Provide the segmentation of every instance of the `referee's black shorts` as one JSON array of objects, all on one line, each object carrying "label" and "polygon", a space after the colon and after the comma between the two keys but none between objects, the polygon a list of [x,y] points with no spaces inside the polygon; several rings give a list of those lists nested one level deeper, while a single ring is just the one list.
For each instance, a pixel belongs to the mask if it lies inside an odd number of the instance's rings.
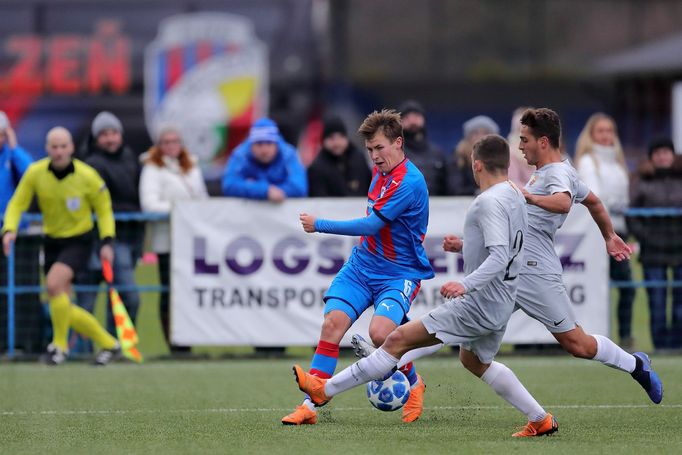
[{"label": "referee's black shorts", "polygon": [[75,275],[79,272],[86,270],[93,246],[93,239],[92,230],[84,234],[77,236],[65,238],[53,238],[46,235],[44,245],[44,255],[45,261],[44,268],[46,275],[53,265],[57,262],[65,264],[71,268]]}]

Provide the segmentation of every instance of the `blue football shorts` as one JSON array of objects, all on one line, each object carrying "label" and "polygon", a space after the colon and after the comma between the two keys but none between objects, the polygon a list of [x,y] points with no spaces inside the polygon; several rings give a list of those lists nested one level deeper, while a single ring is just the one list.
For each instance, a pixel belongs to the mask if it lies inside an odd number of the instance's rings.
[{"label": "blue football shorts", "polygon": [[373,306],[375,315],[387,317],[397,325],[403,324],[409,320],[407,316],[412,302],[418,293],[420,286],[420,280],[405,278],[390,279],[375,277],[348,261],[335,277],[324,297],[325,305],[324,314],[337,310],[343,311],[354,323],[366,309]]}]

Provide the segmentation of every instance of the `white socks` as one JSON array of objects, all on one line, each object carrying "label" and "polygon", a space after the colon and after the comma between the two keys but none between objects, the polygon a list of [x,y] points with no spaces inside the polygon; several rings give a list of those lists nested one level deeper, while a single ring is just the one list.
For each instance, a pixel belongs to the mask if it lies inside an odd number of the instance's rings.
[{"label": "white socks", "polygon": [[511,370],[503,364],[493,361],[481,378],[485,382],[491,386],[496,393],[518,410],[527,416],[528,420],[532,422],[537,422],[542,420],[547,414],[545,411],[526,389]]},{"label": "white socks", "polygon": [[443,347],[443,342],[435,345],[426,347],[418,348],[409,351],[402,356],[398,362],[397,367],[400,368],[417,359],[428,356],[438,351]]},{"label": "white socks", "polygon": [[625,351],[609,339],[600,335],[591,335],[596,339],[597,345],[597,350],[596,354],[592,360],[598,361],[610,367],[631,373],[635,370],[636,364],[635,357]]},{"label": "white socks", "polygon": [[388,375],[398,364],[398,359],[389,354],[380,347],[369,356],[358,361],[335,375],[326,382],[325,387],[325,395],[331,397],[350,389],[376,379],[381,379]]}]

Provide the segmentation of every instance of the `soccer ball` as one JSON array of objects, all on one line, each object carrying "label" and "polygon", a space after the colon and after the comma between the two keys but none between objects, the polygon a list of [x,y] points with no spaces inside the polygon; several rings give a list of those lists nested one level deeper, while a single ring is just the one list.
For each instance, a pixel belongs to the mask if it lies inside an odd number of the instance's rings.
[{"label": "soccer ball", "polygon": [[376,408],[382,411],[394,411],[402,408],[409,398],[410,394],[410,385],[408,380],[402,372],[396,371],[391,376],[384,380],[375,380],[367,384],[367,396],[370,403]]}]

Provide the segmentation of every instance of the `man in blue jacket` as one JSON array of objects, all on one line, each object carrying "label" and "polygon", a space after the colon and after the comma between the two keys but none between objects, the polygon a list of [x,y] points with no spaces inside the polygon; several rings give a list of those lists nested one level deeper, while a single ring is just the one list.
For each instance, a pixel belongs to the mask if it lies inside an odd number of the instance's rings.
[{"label": "man in blue jacket", "polygon": [[223,195],[243,198],[269,200],[273,202],[281,202],[290,197],[307,197],[307,179],[305,170],[298,157],[297,150],[290,144],[284,141],[275,122],[268,118],[261,118],[255,122],[251,128],[248,139],[238,146],[234,151],[226,167],[222,182]]},{"label": "man in blue jacket", "polygon": [[5,209],[16,188],[17,184],[32,161],[31,156],[21,147],[17,143],[16,137],[13,130],[10,125],[8,118],[4,112],[0,110],[0,213],[4,213]]},{"label": "man in blue jacket", "polygon": [[[8,203],[15,191],[19,181],[33,160],[31,155],[18,145],[15,133],[5,112],[0,111],[0,213],[4,213]],[[38,294],[20,294],[16,296],[15,317],[15,348],[26,353],[44,351],[42,327],[42,307]],[[39,284],[41,272],[39,257],[42,240],[41,235],[29,235],[24,232],[18,239],[15,249],[15,286],[30,286]],[[0,351],[7,350],[7,295],[0,295]],[[7,286],[7,258],[0,254],[0,286]],[[28,222],[21,222],[19,231],[28,226]]]}]

